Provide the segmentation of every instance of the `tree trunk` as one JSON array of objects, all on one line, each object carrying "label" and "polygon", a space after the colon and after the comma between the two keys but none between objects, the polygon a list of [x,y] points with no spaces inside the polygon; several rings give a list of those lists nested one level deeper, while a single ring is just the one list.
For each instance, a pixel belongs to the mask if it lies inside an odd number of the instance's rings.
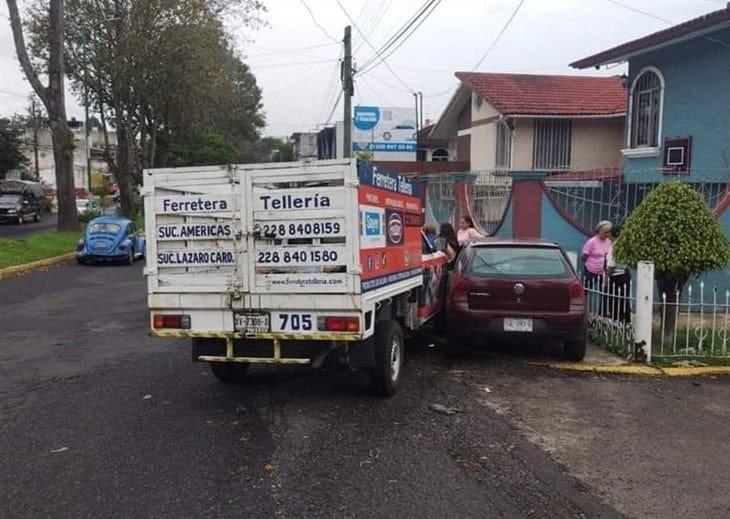
[{"label": "tree trunk", "polygon": [[129,132],[125,121],[120,121],[117,127],[117,158],[118,170],[117,179],[119,187],[122,214],[129,217],[134,216],[134,194],[133,190],[134,186],[132,167],[133,169],[131,147]]},{"label": "tree trunk", "polygon": [[[671,276],[658,274],[656,277],[660,300],[666,303],[666,307],[662,308],[662,313],[665,317],[662,333],[665,339],[665,343],[672,344],[675,330],[678,305],[681,299],[682,290],[688,279],[689,278],[675,278]],[[666,301],[664,301],[663,295],[666,295]]]},{"label": "tree trunk", "polygon": [[17,56],[26,77],[45,106],[48,114],[53,146],[58,207],[58,231],[75,231],[80,228],[75,205],[75,191],[73,169],[73,135],[67,123],[65,106],[63,46],[64,38],[64,0],[50,0],[49,11],[48,50],[48,87],[44,87],[30,61],[25,44],[21,21],[16,0],[6,0],[9,9],[10,19]]}]

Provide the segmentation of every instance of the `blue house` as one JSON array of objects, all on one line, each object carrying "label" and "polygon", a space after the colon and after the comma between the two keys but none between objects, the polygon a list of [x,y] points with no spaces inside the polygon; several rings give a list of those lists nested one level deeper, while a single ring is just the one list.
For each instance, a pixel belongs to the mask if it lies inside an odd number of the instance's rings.
[{"label": "blue house", "polygon": [[657,182],[670,176],[683,175],[688,182],[712,181],[727,182],[730,169],[730,3],[728,7],[604,51],[572,63],[572,67],[582,69],[628,62],[629,72],[626,82],[629,89],[624,150],[624,174],[628,181]]},{"label": "blue house", "polygon": [[[730,193],[729,189],[730,173],[730,3],[724,8],[574,62],[571,66],[578,69],[628,63],[626,84],[629,88],[624,147],[624,179],[637,198],[641,198],[640,187],[679,177],[700,191],[721,222],[726,232],[730,231]],[[728,271],[703,277],[708,284],[728,287]]]}]

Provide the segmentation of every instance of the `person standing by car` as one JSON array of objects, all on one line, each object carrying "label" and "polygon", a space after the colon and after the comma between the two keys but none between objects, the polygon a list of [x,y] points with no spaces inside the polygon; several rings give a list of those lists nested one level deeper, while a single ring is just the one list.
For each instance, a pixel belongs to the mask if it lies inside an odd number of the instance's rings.
[{"label": "person standing by car", "polygon": [[456,257],[459,246],[457,236],[453,226],[449,223],[442,223],[439,232],[439,237],[446,240],[446,250],[444,251],[447,256],[450,265]]},{"label": "person standing by car", "polygon": [[607,286],[609,294],[607,307],[609,316],[612,319],[626,323],[630,323],[631,317],[630,290],[631,275],[629,269],[622,265],[616,263],[613,254],[613,247],[611,247],[606,256],[606,266]]},{"label": "person standing by car", "polygon": [[472,218],[467,215],[463,215],[459,221],[459,228],[457,236],[458,240],[458,245],[462,246],[472,241],[476,241],[484,237],[482,235],[475,227]]},{"label": "person standing by car", "polygon": [[581,257],[584,265],[584,277],[586,284],[592,288],[598,279],[605,274],[605,265],[606,257],[612,245],[610,237],[611,233],[612,225],[610,221],[605,220],[598,223],[595,229],[596,233],[594,236],[587,240],[583,248]]},{"label": "person standing by car", "polygon": [[429,245],[433,248],[434,246],[434,241],[438,236],[436,232],[436,228],[434,224],[427,223],[423,226],[422,231]]}]

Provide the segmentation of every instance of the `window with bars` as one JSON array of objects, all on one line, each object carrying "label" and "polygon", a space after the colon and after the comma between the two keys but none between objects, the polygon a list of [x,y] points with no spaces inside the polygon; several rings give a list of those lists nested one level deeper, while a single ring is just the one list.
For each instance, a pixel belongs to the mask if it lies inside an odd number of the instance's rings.
[{"label": "window with bars", "polygon": [[536,119],[534,130],[533,165],[533,169],[570,169],[570,164],[571,149],[572,127],[570,119]]},{"label": "window with bars", "polygon": [[658,147],[659,124],[662,90],[662,86],[659,76],[654,72],[649,70],[641,74],[634,83],[632,92],[631,115],[630,148],[649,147]]},{"label": "window with bars", "polygon": [[496,124],[496,159],[495,164],[497,169],[511,169],[512,142],[512,133],[508,125],[503,121],[498,121]]}]

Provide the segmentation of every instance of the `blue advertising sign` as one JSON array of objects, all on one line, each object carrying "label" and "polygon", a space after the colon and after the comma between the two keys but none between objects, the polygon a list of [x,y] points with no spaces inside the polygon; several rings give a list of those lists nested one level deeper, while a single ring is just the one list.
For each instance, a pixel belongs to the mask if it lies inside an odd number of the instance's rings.
[{"label": "blue advertising sign", "polygon": [[354,110],[354,126],[359,130],[368,131],[376,127],[380,119],[380,110],[378,107],[366,106],[356,106]]},{"label": "blue advertising sign", "polygon": [[423,184],[418,181],[414,181],[402,174],[393,173],[383,169],[374,166],[370,163],[358,160],[357,167],[359,180],[360,184],[370,186],[405,195],[420,197],[423,191]]}]

